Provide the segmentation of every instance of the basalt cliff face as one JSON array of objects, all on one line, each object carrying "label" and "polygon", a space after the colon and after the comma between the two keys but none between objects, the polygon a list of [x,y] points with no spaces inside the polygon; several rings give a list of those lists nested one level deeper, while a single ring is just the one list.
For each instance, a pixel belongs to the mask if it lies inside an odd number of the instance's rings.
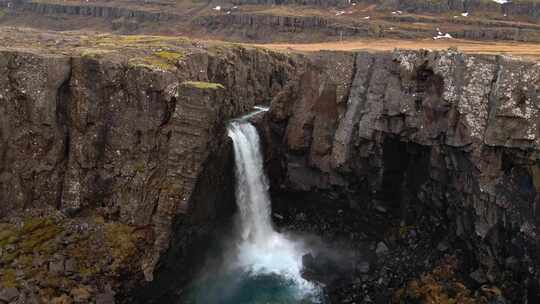
[{"label": "basalt cliff face", "polygon": [[[178,292],[193,275],[216,230],[225,230],[227,218],[235,211],[231,141],[225,135],[226,120],[249,111],[254,104],[272,101],[269,113],[253,118],[262,136],[276,210],[288,210],[295,222],[305,222],[308,208],[334,223],[333,231],[350,234],[350,243],[357,243],[356,235],[364,233],[355,223],[374,209],[384,212],[381,231],[396,224],[400,234],[422,235],[422,227],[443,227],[425,239],[444,239],[443,254],[468,258],[463,270],[472,272],[476,283],[464,282],[473,290],[489,291],[511,300],[538,300],[538,207],[540,196],[540,105],[538,98],[539,64],[505,57],[469,56],[457,52],[399,51],[392,53],[356,53],[322,52],[303,56],[229,45],[207,45],[175,38],[102,36],[90,37],[42,35],[40,55],[30,49],[7,48],[0,50],[0,301],[28,303],[121,303],[166,303],[176,301]],[[407,284],[418,272],[392,280],[377,270],[393,266],[381,256],[377,266],[356,268],[365,284],[381,290],[380,301],[427,298],[412,285],[426,292],[425,282]],[[358,291],[352,278],[335,301],[365,300],[365,291]],[[398,251],[399,239],[385,237],[376,254]],[[399,259],[400,267],[409,263]]]},{"label": "basalt cliff face", "polygon": [[73,30],[92,30],[125,34],[185,35],[196,38],[208,38],[241,42],[308,42],[337,41],[356,38],[422,39],[440,36],[439,32],[449,34],[453,37],[470,40],[509,40],[525,42],[540,42],[540,27],[537,22],[540,15],[538,5],[535,1],[522,1],[500,4],[494,1],[356,1],[341,0],[325,1],[314,0],[292,1],[241,0],[233,1],[132,1],[64,1],[0,0],[0,24],[7,26],[21,26],[64,31]]},{"label": "basalt cliff face", "polygon": [[53,51],[50,55],[39,55],[30,51],[0,50],[0,191],[1,303],[19,299],[20,303],[62,303],[81,302],[113,303],[114,299],[130,302],[127,292],[145,281],[153,281],[158,261],[162,260],[161,267],[169,267],[164,254],[171,244],[177,244],[174,262],[188,278],[189,266],[184,259],[191,244],[201,241],[216,223],[234,211],[231,147],[225,132],[225,121],[248,111],[256,103],[267,101],[292,77],[296,67],[288,56],[235,47],[208,50],[199,45],[193,48],[160,50],[161,57],[148,56],[139,61],[121,54],[86,51],[81,55],[66,56]]},{"label": "basalt cliff face", "polygon": [[[501,57],[467,56],[451,50],[443,52],[427,52],[421,51],[372,54],[360,52],[348,61],[354,66],[346,94],[339,93],[342,86],[335,76],[349,77],[340,72],[314,71],[306,73],[273,100],[270,115],[256,122],[266,139],[268,166],[275,196],[304,197],[314,203],[346,209],[357,217],[373,208],[387,212],[394,209],[400,227],[398,239],[411,227],[419,227],[423,221],[430,227],[444,227],[442,251],[446,251],[447,243],[453,244],[452,253],[457,253],[459,248],[466,248],[469,262],[461,267],[477,284],[497,284],[512,302],[537,301],[539,295],[538,278],[538,209],[540,202],[540,104],[538,97],[540,81],[540,66],[536,63]],[[398,299],[406,297],[441,300],[428,292],[401,290]],[[397,248],[400,241],[390,237],[380,251],[385,252],[388,244]],[[503,286],[510,276],[518,282],[515,287]],[[382,274],[378,283],[389,284]],[[295,200],[286,202],[291,206],[301,204]],[[436,242],[430,250],[438,251]],[[389,226],[391,216],[387,214],[386,220]]]}]

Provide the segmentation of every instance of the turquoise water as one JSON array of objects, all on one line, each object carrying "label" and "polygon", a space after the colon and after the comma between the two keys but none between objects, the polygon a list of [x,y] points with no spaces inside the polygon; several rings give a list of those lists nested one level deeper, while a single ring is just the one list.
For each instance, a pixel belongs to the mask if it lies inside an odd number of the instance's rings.
[{"label": "turquoise water", "polygon": [[279,304],[301,304],[322,303],[322,296],[318,294],[306,293],[298,283],[293,280],[277,274],[256,274],[247,272],[237,271],[204,279],[197,282],[187,290],[186,295],[182,303],[191,304]]}]

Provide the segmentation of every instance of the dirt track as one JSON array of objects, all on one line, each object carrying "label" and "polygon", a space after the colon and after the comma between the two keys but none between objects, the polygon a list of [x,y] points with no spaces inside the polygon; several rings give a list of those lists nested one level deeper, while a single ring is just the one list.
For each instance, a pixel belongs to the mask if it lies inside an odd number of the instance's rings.
[{"label": "dirt track", "polygon": [[305,44],[261,44],[256,46],[277,50],[307,52],[326,50],[333,50],[348,51],[355,50],[378,51],[390,51],[397,48],[404,49],[430,49],[434,50],[445,49],[452,47],[456,47],[462,52],[474,54],[506,54],[516,56],[520,56],[540,60],[540,44],[511,42],[478,42],[454,39],[442,40],[434,40],[430,39],[422,40],[403,40],[381,39],[363,39],[361,40]]}]

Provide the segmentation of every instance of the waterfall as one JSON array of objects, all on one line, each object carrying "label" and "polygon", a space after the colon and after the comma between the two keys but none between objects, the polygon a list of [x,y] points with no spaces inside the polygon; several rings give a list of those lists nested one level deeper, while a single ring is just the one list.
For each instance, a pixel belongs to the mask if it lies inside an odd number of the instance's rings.
[{"label": "waterfall", "polygon": [[271,219],[271,201],[268,191],[269,185],[268,180],[264,172],[258,132],[252,124],[245,120],[237,120],[230,123],[228,129],[228,135],[233,140],[235,160],[236,180],[236,199],[239,211],[240,227],[236,266],[250,272],[252,276],[263,275],[276,275],[293,284],[298,300],[309,298],[312,303],[319,301],[313,300],[318,297],[319,289],[316,285],[302,278],[301,274],[302,264],[302,255],[307,252],[300,242],[292,240],[274,230]]},{"label": "waterfall", "polygon": [[229,135],[232,139],[234,144],[235,166],[237,182],[236,191],[236,199],[240,214],[242,229],[241,237],[243,241],[254,243],[261,244],[274,233],[270,219],[271,208],[268,190],[268,183],[267,178],[263,171],[263,166],[258,133],[254,126],[247,122],[234,121],[230,124],[229,131]]}]

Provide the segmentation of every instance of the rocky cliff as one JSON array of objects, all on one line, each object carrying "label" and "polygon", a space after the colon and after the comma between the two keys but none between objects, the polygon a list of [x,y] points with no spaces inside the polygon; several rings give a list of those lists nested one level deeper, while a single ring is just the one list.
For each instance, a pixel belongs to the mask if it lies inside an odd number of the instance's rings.
[{"label": "rocky cliff", "polygon": [[296,41],[306,41],[321,40],[328,36],[337,37],[351,37],[355,36],[364,37],[377,37],[381,36],[381,28],[377,25],[371,25],[367,23],[349,24],[344,24],[332,19],[315,16],[289,16],[266,14],[253,14],[236,13],[232,14],[211,16],[202,16],[197,18],[192,22],[209,33],[216,34],[226,33],[233,37],[239,37],[243,39],[266,42],[270,42],[281,37],[288,37],[288,35],[295,35]]},{"label": "rocky cliff", "polygon": [[[540,201],[540,103],[538,96],[540,81],[540,65],[505,57],[466,56],[457,52],[398,51],[378,54],[359,53],[353,58],[340,61],[355,65],[349,82],[345,73],[324,71],[306,73],[273,100],[270,114],[259,125],[266,139],[268,165],[275,196],[293,195],[323,206],[346,209],[359,219],[375,207],[378,211],[392,210],[400,224],[398,236],[425,221],[428,227],[444,227],[444,239],[472,255],[463,269],[476,283],[498,285],[510,301],[536,301],[539,295],[538,274],[540,263],[537,252],[539,222],[537,212]],[[434,299],[416,290],[412,294],[413,298]],[[347,94],[336,93],[343,83],[349,83]],[[391,281],[385,269],[378,284]],[[288,201],[289,206],[300,205],[299,200]],[[386,244],[399,244],[399,241],[385,239]],[[385,220],[388,227],[392,217],[388,215]],[[456,255],[461,249],[452,249]]]},{"label": "rocky cliff", "polygon": [[[538,224],[537,208],[540,201],[540,106],[538,99],[540,67],[537,63],[508,57],[472,56],[453,51],[396,51],[392,53],[357,53],[321,52],[305,56],[275,53],[261,49],[167,37],[62,34],[8,29],[3,39],[10,47],[0,49],[0,302],[18,301],[56,303],[168,302],[193,275],[216,230],[225,230],[227,218],[234,212],[231,147],[224,128],[226,120],[250,110],[255,103],[271,102],[271,112],[255,122],[261,130],[276,209],[292,215],[295,228],[312,219],[316,228],[346,234],[348,244],[360,243],[357,236],[375,229],[386,236],[371,249],[378,255],[402,250],[402,256],[391,263],[381,258],[376,266],[353,266],[361,278],[347,280],[343,301],[357,295],[356,289],[368,284],[379,291],[383,302],[393,296],[417,299],[435,287],[424,282],[406,283],[410,277],[388,271],[410,266],[411,260],[431,266],[433,248],[466,261],[461,266],[467,287],[482,292],[487,290],[513,301],[535,302],[539,297]],[[401,236],[414,234],[430,240],[422,246]],[[308,218],[302,209],[307,205],[314,211]],[[415,255],[418,247],[426,248],[426,255]]]},{"label": "rocky cliff", "polygon": [[519,16],[527,18],[532,21],[537,20],[540,16],[540,8],[539,3],[533,0],[529,1],[509,1],[503,4],[493,1],[472,0],[464,1],[456,1],[452,0],[448,1],[421,1],[397,0],[395,1],[382,1],[379,6],[381,8],[389,8],[398,9],[411,12],[423,12],[440,13],[452,11],[459,12],[484,13],[488,12],[501,13],[505,16]]},{"label": "rocky cliff", "polygon": [[4,1],[0,2],[0,6],[15,10],[28,11],[44,15],[51,14],[63,14],[89,17],[113,19],[122,18],[127,18],[134,19],[140,22],[157,22],[178,19],[178,15],[158,11],[150,9],[145,9],[125,7],[120,7],[109,5],[91,5],[87,3],[73,4],[24,1],[19,0],[17,1]]},{"label": "rocky cliff", "polygon": [[[534,2],[509,3],[502,5],[492,1],[457,1],[443,2],[401,1],[359,2],[353,5],[339,1],[240,1],[236,2],[226,1],[194,2],[182,1],[175,3],[164,1],[141,2],[137,1],[68,1],[60,2],[52,0],[38,1],[16,0],[0,0],[0,23],[7,25],[26,26],[59,30],[72,30],[89,29],[108,32],[171,35],[179,34],[194,37],[210,37],[233,41],[254,41],[261,42],[284,41],[299,42],[332,41],[357,37],[413,39],[436,37],[441,30],[453,37],[474,40],[491,40],[540,41],[540,27],[536,23],[538,12]],[[468,17],[460,16],[463,11],[471,12]]]},{"label": "rocky cliff", "polygon": [[[94,301],[106,303],[127,298],[126,292],[144,281],[152,281],[158,261],[162,267],[170,267],[163,256],[172,243],[186,249],[177,254],[176,266],[183,267],[186,277],[190,264],[181,264],[191,245],[205,238],[214,223],[232,213],[235,204],[230,194],[231,152],[224,127],[227,120],[249,110],[254,104],[267,101],[292,77],[296,67],[289,57],[263,51],[232,46],[205,46],[183,40],[150,40],[143,38],[108,37],[109,50],[88,48],[68,51],[71,55],[61,54],[70,48],[69,42],[62,45],[62,52],[47,48],[39,51],[4,49],[0,51],[0,142],[0,214],[2,229],[0,233],[0,301],[41,301],[45,303],[64,303]],[[189,233],[193,227],[202,227],[199,233]],[[82,42],[77,38],[71,42],[80,46]],[[122,45],[122,54],[113,50]],[[136,47],[137,39],[145,41]]]}]

